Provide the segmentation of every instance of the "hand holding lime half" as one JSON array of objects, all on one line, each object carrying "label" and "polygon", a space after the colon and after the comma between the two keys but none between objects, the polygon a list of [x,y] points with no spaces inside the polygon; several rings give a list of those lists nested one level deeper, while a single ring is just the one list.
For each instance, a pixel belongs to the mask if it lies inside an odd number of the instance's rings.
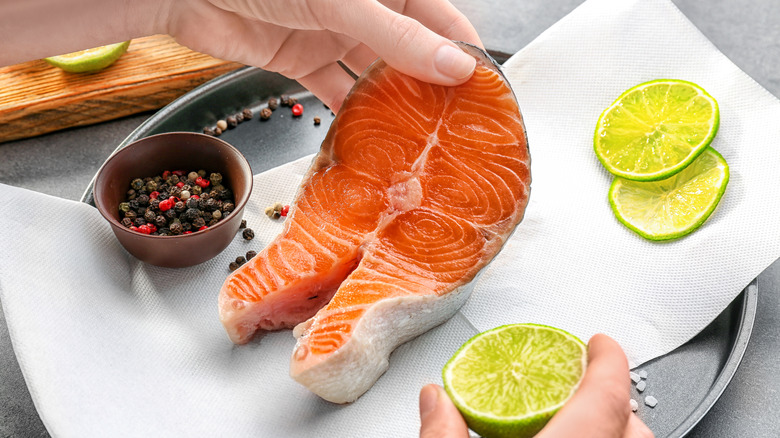
[{"label": "hand holding lime half", "polygon": [[529,437],[537,433],[536,438],[559,438],[579,436],[616,437],[652,437],[652,433],[636,415],[631,414],[628,361],[619,344],[608,336],[601,334],[593,336],[586,347],[579,339],[559,329],[533,324],[517,324],[500,327],[477,335],[462,346],[445,366],[443,374],[445,390],[435,385],[426,385],[420,393],[421,438],[465,438],[469,435],[463,418],[473,430],[485,437]]},{"label": "hand holding lime half", "polygon": [[130,41],[107,45],[62,55],[45,58],[48,63],[68,72],[77,73],[93,72],[101,70],[109,66],[119,59],[127,50]]}]

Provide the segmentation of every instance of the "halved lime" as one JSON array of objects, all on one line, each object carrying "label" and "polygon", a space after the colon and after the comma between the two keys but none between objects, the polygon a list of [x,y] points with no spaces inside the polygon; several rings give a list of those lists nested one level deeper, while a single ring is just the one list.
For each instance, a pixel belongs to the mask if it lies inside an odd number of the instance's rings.
[{"label": "halved lime", "polygon": [[729,168],[724,158],[714,148],[708,147],[698,158],[681,172],[665,180],[652,182],[630,181],[619,177],[614,179],[609,191],[609,202],[618,220],[637,233],[650,240],[667,240],[681,237],[693,231],[706,221],[718,204],[725,190],[729,180]]},{"label": "halved lime", "polygon": [[653,181],[667,178],[680,171],[693,161],[711,142],[719,128],[719,110],[716,100],[699,86],[690,82],[671,79],[663,79],[644,83],[627,90],[609,107],[602,113],[598,121],[594,137],[594,151],[607,170],[617,176],[627,179],[641,181]]},{"label": "halved lime", "polygon": [[476,335],[464,344],[447,363],[443,370],[444,387],[470,428],[484,437],[531,437],[541,430],[554,413],[574,394],[584,373],[587,362],[587,350],[585,344],[574,336],[560,329],[536,324],[514,324],[499,327]]},{"label": "halved lime", "polygon": [[117,60],[127,51],[130,41],[107,45],[72,53],[45,58],[47,62],[68,72],[78,73],[98,71],[107,67],[112,64]]}]

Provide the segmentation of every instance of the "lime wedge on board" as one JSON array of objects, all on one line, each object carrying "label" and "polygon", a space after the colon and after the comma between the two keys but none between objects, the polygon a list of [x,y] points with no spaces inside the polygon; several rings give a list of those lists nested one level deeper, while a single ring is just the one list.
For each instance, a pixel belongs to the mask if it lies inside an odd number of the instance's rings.
[{"label": "lime wedge on board", "polygon": [[45,58],[47,62],[68,72],[77,73],[91,72],[98,71],[107,67],[112,64],[117,60],[127,51],[130,41],[108,45],[71,53]]}]

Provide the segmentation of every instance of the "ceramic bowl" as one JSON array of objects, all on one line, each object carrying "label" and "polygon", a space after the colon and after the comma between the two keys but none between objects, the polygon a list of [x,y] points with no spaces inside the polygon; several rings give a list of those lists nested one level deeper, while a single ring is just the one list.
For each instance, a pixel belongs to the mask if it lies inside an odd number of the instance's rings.
[{"label": "ceramic bowl", "polygon": [[[94,186],[94,201],[102,216],[109,222],[116,237],[126,250],[141,261],[157,266],[175,268],[197,265],[211,259],[225,249],[235,237],[238,232],[244,210],[252,189],[252,171],[244,156],[236,149],[224,141],[208,135],[186,132],[176,132],[149,136],[129,144],[109,158],[98,172]],[[234,192],[235,209],[216,224],[204,230],[175,236],[156,236],[139,233],[123,226],[120,221],[119,204],[125,201],[132,179],[160,175],[164,170],[192,170],[203,169],[210,173],[219,171],[223,176],[223,184]]]}]

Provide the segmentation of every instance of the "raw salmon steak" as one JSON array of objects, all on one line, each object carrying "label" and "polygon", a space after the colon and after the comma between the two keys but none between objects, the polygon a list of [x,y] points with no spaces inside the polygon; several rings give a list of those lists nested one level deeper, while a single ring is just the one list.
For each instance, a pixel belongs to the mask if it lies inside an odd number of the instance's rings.
[{"label": "raw salmon steak", "polygon": [[352,402],[369,389],[387,368],[390,354],[397,346],[448,320],[465,303],[477,274],[495,256],[523,216],[530,190],[530,159],[522,118],[513,92],[497,66],[483,51],[462,43],[462,48],[478,60],[474,76],[462,86],[448,87],[427,84],[402,74],[378,60],[360,76],[332,125],[299,190],[282,233],[261,252],[227,278],[219,294],[220,317],[233,343],[247,343],[257,331],[294,327],[297,343],[291,358],[291,376],[324,399],[337,403]]}]

